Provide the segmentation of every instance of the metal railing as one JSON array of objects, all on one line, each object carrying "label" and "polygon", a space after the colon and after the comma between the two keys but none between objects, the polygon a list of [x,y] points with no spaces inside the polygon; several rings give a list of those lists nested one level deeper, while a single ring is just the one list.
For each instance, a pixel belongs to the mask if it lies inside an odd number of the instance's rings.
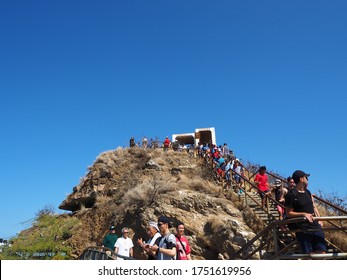
[{"label": "metal railing", "polygon": [[79,258],[81,260],[117,260],[117,258],[121,258],[125,260],[134,260],[134,258],[120,255],[116,253],[115,252],[115,251],[107,247],[93,246],[89,246],[91,247],[86,248],[83,252]]},{"label": "metal railing", "polygon": [[[295,218],[277,221],[271,223],[261,231],[253,238],[238,250],[231,258],[234,259],[248,259],[257,253],[259,253],[261,259],[296,259],[305,257],[308,258],[312,258],[312,255],[302,254],[293,254],[288,253],[293,247],[297,245],[295,239],[291,240],[287,245],[280,237],[280,233],[283,237],[287,233],[294,233],[301,230],[293,230],[279,231],[279,228],[292,223],[307,221],[303,216],[298,218]],[[320,254],[324,256],[315,255],[314,258],[347,258],[347,252],[341,252],[334,251],[336,252],[325,254]],[[347,221],[347,216],[332,216],[328,217],[315,217],[314,220],[319,221]],[[347,227],[322,227],[323,232],[332,231],[337,231],[346,230]],[[262,251],[266,246],[267,255],[264,255]],[[335,250],[338,247],[334,246]],[[259,244],[255,243],[259,242]]]}]

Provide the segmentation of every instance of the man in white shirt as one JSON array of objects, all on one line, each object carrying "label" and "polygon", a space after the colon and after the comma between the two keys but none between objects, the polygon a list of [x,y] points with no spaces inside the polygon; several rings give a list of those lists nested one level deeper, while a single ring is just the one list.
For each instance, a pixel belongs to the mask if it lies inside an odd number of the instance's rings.
[{"label": "man in white shirt", "polygon": [[[115,244],[115,253],[125,257],[133,257],[133,248],[134,246],[132,240],[128,237],[129,233],[129,229],[125,227],[122,230],[122,237],[118,238]],[[116,258],[118,259],[122,259],[124,258],[118,257]]]}]

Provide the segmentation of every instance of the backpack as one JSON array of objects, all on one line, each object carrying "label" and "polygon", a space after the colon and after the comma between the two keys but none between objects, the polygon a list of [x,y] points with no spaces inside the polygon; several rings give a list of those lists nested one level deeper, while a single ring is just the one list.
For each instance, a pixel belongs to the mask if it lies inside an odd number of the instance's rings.
[{"label": "backpack", "polygon": [[[297,223],[288,223],[287,225],[289,230],[294,230],[301,229],[300,224],[304,223],[308,223],[306,222],[301,222]],[[287,198],[288,194],[292,193],[295,199],[296,197],[297,199],[297,191],[296,193],[295,189],[290,190],[287,194],[286,196]],[[311,193],[307,188],[306,191],[310,196],[311,198]],[[292,219],[287,217],[284,219],[288,220]]]},{"label": "backpack", "polygon": [[[175,239],[176,237],[175,238],[174,234],[171,233],[167,235],[168,236],[162,237],[164,236],[160,237],[160,242],[159,240],[158,244],[161,243],[162,238],[163,239],[165,240],[163,241],[165,245],[165,246],[167,249],[171,249],[175,247],[176,247],[175,244],[168,240],[169,236],[173,236]],[[175,257],[172,257],[172,259],[175,259]]]}]

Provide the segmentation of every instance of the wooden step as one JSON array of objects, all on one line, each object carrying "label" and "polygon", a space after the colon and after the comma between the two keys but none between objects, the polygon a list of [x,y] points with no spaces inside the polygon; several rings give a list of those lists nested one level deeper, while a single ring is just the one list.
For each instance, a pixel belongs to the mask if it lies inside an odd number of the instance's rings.
[{"label": "wooden step", "polygon": [[[265,210],[259,209],[253,209],[253,212],[257,214],[264,214],[268,212],[263,211]],[[279,214],[277,210],[271,209],[270,208],[269,212],[275,214]]]}]

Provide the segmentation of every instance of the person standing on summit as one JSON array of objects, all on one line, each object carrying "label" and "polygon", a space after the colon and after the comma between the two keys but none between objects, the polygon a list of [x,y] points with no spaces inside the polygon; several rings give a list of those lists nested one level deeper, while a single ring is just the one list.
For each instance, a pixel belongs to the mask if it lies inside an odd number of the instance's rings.
[{"label": "person standing on summit", "polygon": [[132,148],[136,146],[135,140],[134,137],[131,137],[130,141],[129,142],[129,146]]},{"label": "person standing on summit", "polygon": [[168,137],[167,135],[163,143],[165,153],[169,148],[171,143],[171,142]]}]

